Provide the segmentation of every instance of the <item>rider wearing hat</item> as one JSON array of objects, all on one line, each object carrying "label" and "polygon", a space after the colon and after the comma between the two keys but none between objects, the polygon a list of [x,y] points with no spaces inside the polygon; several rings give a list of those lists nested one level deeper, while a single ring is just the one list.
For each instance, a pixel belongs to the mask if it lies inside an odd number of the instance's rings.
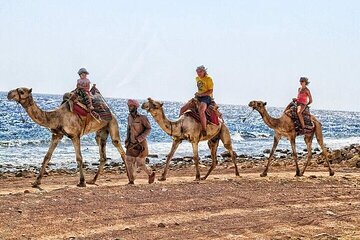
[{"label": "rider wearing hat", "polygon": [[[202,136],[206,136],[206,124],[207,120],[206,119],[205,112],[208,106],[211,104],[213,96],[213,86],[214,86],[212,78],[208,75],[207,70],[203,65],[200,66],[196,68],[197,77],[195,78],[197,85],[198,90],[195,94],[195,98],[200,102],[198,109],[202,128],[201,133]],[[182,107],[180,111],[180,115],[182,114],[191,107],[192,103],[190,102],[189,102]]]}]

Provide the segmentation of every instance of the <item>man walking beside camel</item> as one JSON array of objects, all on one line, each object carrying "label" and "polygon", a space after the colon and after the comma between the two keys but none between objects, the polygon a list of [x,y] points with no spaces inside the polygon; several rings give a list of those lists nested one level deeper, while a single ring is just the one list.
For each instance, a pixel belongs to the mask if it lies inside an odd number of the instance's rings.
[{"label": "man walking beside camel", "polygon": [[155,178],[155,172],[150,171],[145,164],[145,160],[148,154],[148,148],[146,138],[151,131],[151,127],[149,121],[145,115],[141,115],[136,111],[140,105],[136,100],[129,99],[127,105],[128,103],[129,113],[128,119],[127,136],[125,141],[126,153],[126,163],[129,181],[129,184],[134,184],[134,169],[135,167],[139,168],[143,170],[148,174],[149,178],[149,184],[153,183]]}]

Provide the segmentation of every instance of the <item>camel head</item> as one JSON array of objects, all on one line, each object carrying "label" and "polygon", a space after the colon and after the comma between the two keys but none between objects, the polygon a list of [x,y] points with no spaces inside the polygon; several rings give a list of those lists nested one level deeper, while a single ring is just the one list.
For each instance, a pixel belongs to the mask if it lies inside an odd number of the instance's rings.
[{"label": "camel head", "polygon": [[256,100],[252,101],[247,105],[250,107],[251,107],[255,110],[260,111],[264,110],[267,103],[266,102],[258,101],[254,101]]},{"label": "camel head", "polygon": [[29,88],[19,88],[9,91],[7,96],[8,100],[12,100],[17,102],[21,104],[22,106],[27,107],[33,104],[34,102],[32,96],[32,88],[28,89]]},{"label": "camel head", "polygon": [[162,107],[163,105],[163,103],[159,102],[154,100],[149,97],[147,100],[149,100],[148,101],[142,104],[141,108],[149,112],[152,116],[156,116],[158,113],[163,111]]}]

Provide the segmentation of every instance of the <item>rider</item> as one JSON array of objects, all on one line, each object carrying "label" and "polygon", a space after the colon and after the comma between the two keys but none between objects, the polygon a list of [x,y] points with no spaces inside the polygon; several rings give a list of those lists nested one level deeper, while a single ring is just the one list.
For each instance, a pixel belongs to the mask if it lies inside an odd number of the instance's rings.
[{"label": "rider", "polygon": [[312,96],[310,91],[307,86],[310,82],[309,82],[307,77],[301,77],[300,79],[300,83],[301,85],[298,90],[298,94],[297,98],[294,98],[293,101],[297,103],[297,114],[299,118],[302,127],[304,130],[305,126],[304,119],[302,114],[306,107],[312,103]]},{"label": "rider", "polygon": [[[206,130],[206,124],[207,120],[206,119],[205,112],[208,106],[211,104],[213,95],[213,82],[212,78],[208,75],[207,70],[202,64],[201,66],[197,67],[196,70],[197,75],[196,79],[198,90],[195,94],[195,98],[200,102],[198,109],[202,128],[201,133],[202,137],[207,135]],[[182,114],[190,108],[191,108],[192,104],[193,103],[189,102],[183,106],[180,111],[180,115]]]},{"label": "rider", "polygon": [[79,69],[78,74],[80,77],[81,78],[77,80],[77,85],[76,90],[79,90],[83,92],[86,96],[85,102],[87,103],[87,108],[88,106],[89,110],[94,110],[94,108],[92,104],[92,95],[90,92],[90,81],[87,77],[88,74],[89,76],[89,72],[84,68],[80,68],[82,69]]}]

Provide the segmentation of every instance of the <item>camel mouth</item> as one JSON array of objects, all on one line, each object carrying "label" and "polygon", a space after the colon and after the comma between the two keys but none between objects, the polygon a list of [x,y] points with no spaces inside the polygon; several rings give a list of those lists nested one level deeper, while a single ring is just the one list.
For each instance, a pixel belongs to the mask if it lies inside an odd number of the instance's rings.
[{"label": "camel mouth", "polygon": [[143,103],[141,106],[142,109],[147,110],[148,110],[147,105],[146,107],[146,103]]},{"label": "camel mouth", "polygon": [[15,101],[13,94],[13,91],[9,91],[7,95],[7,99],[10,101]]}]

